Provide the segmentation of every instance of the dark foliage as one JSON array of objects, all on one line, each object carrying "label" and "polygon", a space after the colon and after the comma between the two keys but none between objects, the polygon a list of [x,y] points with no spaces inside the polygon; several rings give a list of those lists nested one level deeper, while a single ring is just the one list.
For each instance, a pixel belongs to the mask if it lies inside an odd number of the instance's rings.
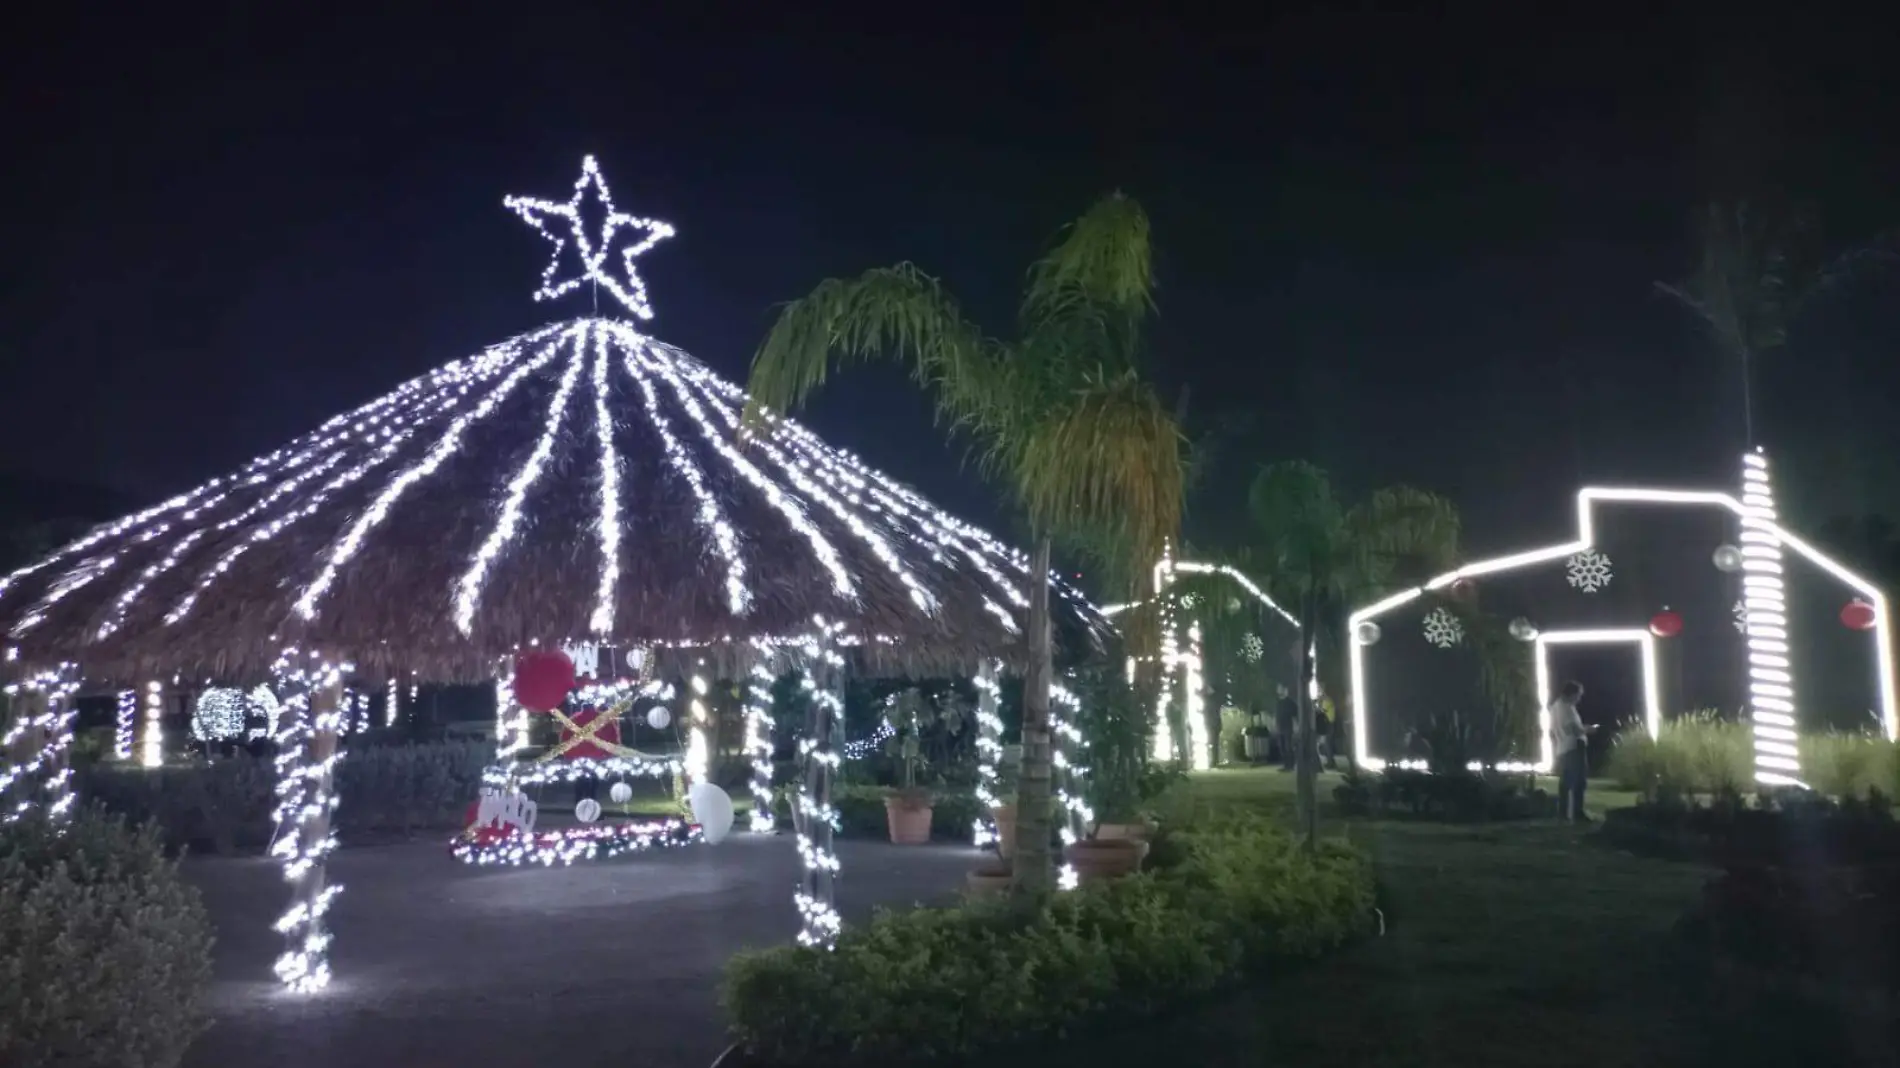
[{"label": "dark foliage", "polygon": [[1768,793],[1751,799],[1726,791],[1707,803],[1693,802],[1674,794],[1607,813],[1599,835],[1605,843],[1640,854],[1717,864],[1726,868],[1862,866],[1900,865],[1900,824],[1893,819],[1890,801],[1878,793],[1836,801],[1812,795]]},{"label": "dark foliage", "polygon": [[1549,795],[1523,776],[1473,772],[1461,767],[1454,771],[1432,772],[1391,767],[1380,773],[1367,773],[1354,769],[1347,772],[1344,781],[1334,788],[1335,801],[1346,815],[1374,815],[1384,817],[1409,817],[1460,822],[1524,819],[1549,815],[1554,811]]}]

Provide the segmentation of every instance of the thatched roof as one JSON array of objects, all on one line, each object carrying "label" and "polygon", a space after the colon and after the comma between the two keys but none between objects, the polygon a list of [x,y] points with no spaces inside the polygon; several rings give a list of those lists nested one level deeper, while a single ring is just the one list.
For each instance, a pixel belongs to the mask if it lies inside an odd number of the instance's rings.
[{"label": "thatched roof", "polygon": [[[100,528],[37,564],[0,579],[0,631],[20,663],[77,662],[89,677],[132,681],[160,674],[239,681],[262,677],[285,644],[337,650],[371,678],[395,671],[441,682],[490,678],[499,659],[530,642],[689,645],[737,667],[760,640],[809,634],[815,616],[842,623],[861,669],[882,673],[963,671],[986,657],[1021,663],[1027,560],[786,419],[768,439],[743,441],[736,428],[744,394],[693,358],[616,320],[586,319],[544,327],[414,380],[221,479]],[[1053,599],[1058,646],[1071,656],[1100,650],[1108,625],[1076,592],[1062,585]]]}]

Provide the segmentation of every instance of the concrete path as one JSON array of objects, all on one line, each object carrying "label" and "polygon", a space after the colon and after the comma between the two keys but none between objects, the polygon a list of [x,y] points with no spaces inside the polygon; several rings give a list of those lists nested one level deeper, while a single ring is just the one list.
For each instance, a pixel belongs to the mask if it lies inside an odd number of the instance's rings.
[{"label": "concrete path", "polygon": [[[262,1063],[277,1068],[674,1068],[704,1068],[728,1044],[716,990],[722,965],[735,951],[790,941],[797,929],[792,897],[799,865],[791,837],[738,835],[717,846],[694,845],[566,868],[476,869],[454,862],[441,841],[342,850],[332,861],[331,876],[346,887],[331,912],[335,981],[325,993],[303,998],[284,994],[269,970],[282,942],[269,928],[288,900],[278,867],[265,859],[192,859],[185,875],[202,889],[219,934],[211,1009],[218,1020],[187,1056],[186,1068]],[[843,841],[839,904],[848,922],[864,919],[874,906],[945,900],[956,893],[979,854],[968,846],[895,847],[885,843]]]}]

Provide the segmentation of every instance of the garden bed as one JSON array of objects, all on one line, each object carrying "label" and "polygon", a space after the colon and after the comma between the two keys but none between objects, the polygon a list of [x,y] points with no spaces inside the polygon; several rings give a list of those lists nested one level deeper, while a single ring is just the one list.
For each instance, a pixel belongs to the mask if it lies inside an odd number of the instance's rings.
[{"label": "garden bed", "polygon": [[1424,819],[1451,822],[1476,822],[1547,817],[1554,814],[1554,803],[1546,792],[1536,787],[1528,776],[1458,770],[1435,772],[1392,767],[1377,773],[1350,771],[1332,793],[1342,815]]},{"label": "garden bed", "polygon": [[836,1065],[947,1062],[993,1048],[1066,1034],[1091,1020],[1136,1018],[1174,1007],[1276,961],[1318,956],[1366,930],[1372,918],[1373,891],[1370,867],[1357,853],[1331,845],[1309,854],[1278,826],[1256,819],[1177,835],[1179,862],[1168,868],[1053,896],[1039,902],[973,901],[958,907],[883,913],[867,925],[847,927],[833,951],[788,946],[742,955],[728,965],[724,995],[735,1033],[751,1064]]},{"label": "garden bed", "polygon": [[1762,797],[1751,801],[1731,793],[1720,795],[1707,804],[1674,797],[1609,811],[1596,837],[1599,842],[1640,855],[1697,862],[1729,868],[1800,866],[1879,866],[1900,864],[1900,824],[1895,824],[1886,800],[1876,795],[1865,801],[1851,798],[1838,803],[1815,797]]}]

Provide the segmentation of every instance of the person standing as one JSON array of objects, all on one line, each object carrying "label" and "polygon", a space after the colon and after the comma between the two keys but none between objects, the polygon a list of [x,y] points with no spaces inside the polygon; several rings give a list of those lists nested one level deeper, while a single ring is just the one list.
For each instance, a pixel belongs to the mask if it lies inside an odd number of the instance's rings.
[{"label": "person standing", "polygon": [[1315,720],[1315,730],[1317,742],[1317,751],[1326,770],[1336,770],[1337,766],[1333,734],[1336,724],[1334,705],[1330,698],[1323,693],[1316,699]]},{"label": "person standing", "polygon": [[1593,729],[1582,721],[1578,707],[1585,690],[1577,681],[1566,682],[1546,708],[1546,717],[1558,774],[1558,797],[1559,817],[1567,821],[1590,822],[1584,811],[1584,796],[1588,777],[1587,745],[1589,732]]},{"label": "person standing", "polygon": [[1285,686],[1281,686],[1275,712],[1276,733],[1280,750],[1282,771],[1294,771],[1296,766],[1296,724],[1299,712],[1298,704]]}]

